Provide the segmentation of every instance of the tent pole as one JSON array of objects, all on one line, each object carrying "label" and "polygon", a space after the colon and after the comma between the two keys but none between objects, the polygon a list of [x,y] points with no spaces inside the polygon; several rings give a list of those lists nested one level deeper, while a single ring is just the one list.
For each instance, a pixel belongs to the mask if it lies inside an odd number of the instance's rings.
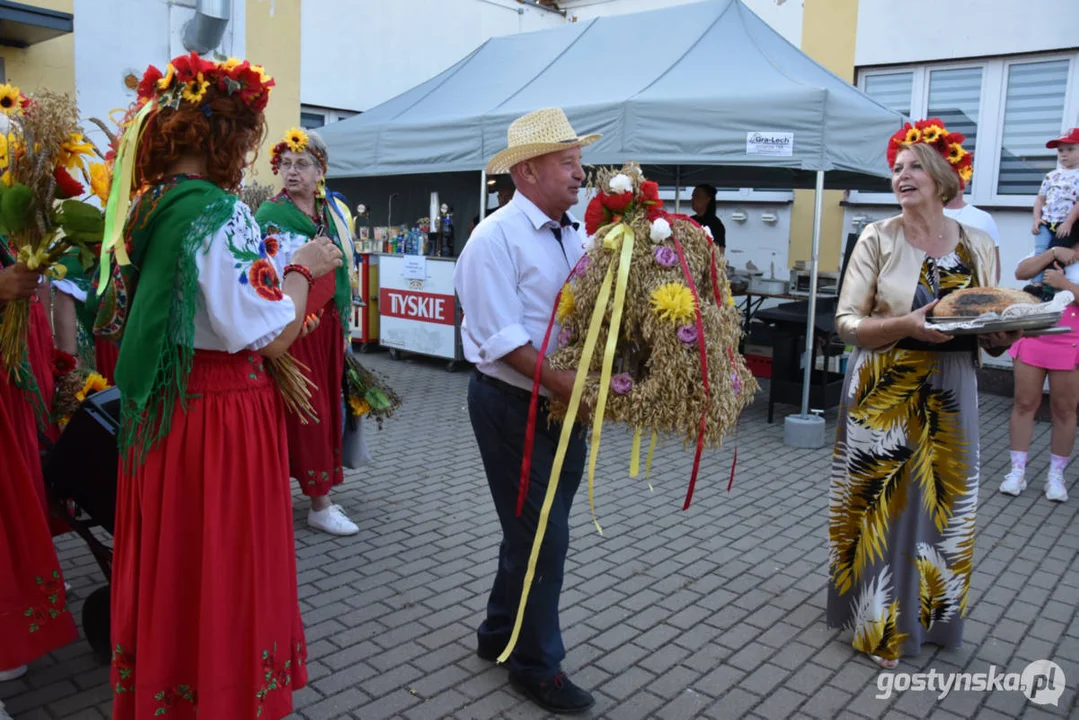
[{"label": "tent pole", "polygon": [[806,334],[806,348],[802,395],[801,415],[806,418],[809,413],[809,399],[810,395],[814,336],[818,282],[818,269],[823,208],[824,176],[824,171],[817,171],[816,182],[810,281]]},{"label": "tent pole", "polygon": [[676,165],[675,184],[675,213],[680,215],[680,198],[681,188],[680,169],[680,165]]},{"label": "tent pole", "polygon": [[479,208],[479,217],[482,222],[486,215],[486,207],[488,194],[487,191],[487,175],[485,169],[481,171],[481,190]]}]

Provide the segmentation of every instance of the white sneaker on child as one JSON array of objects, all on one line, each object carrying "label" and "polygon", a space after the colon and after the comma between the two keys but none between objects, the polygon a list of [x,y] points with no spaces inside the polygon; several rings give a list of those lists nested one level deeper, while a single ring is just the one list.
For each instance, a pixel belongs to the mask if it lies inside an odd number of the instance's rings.
[{"label": "white sneaker on child", "polygon": [[1045,495],[1048,500],[1058,502],[1066,502],[1068,499],[1068,494],[1064,483],[1063,472],[1050,470],[1047,477],[1045,488]]},{"label": "white sneaker on child", "polygon": [[1000,485],[1000,492],[1008,495],[1017,496],[1027,487],[1024,470],[1020,468],[1013,467]]}]

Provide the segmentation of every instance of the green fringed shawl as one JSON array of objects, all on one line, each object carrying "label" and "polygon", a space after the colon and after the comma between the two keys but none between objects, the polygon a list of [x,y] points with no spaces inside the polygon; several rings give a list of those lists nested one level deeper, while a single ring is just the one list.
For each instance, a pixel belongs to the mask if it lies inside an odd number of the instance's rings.
[{"label": "green fringed shawl", "polygon": [[[255,217],[259,224],[263,237],[273,234],[274,230],[287,232],[313,238],[317,230],[314,221],[300,210],[296,206],[286,193],[282,192],[259,207]],[[335,288],[334,303],[339,313],[343,334],[348,338],[352,296],[348,266],[347,262],[335,270]],[[324,199],[317,199],[316,204],[318,213],[327,234],[347,257],[348,250],[338,236],[336,224],[330,215],[332,211]]]},{"label": "green fringed shawl", "polygon": [[186,410],[186,389],[194,354],[194,319],[201,302],[195,253],[232,217],[238,198],[207,181],[181,176],[143,192],[129,215],[124,232],[132,264],[124,267],[115,266],[102,302],[96,326],[109,325],[112,337],[123,336],[114,379],[122,394],[121,427],[118,442],[121,457],[127,463],[141,464],[149,450],[170,431],[171,419],[178,404]]}]

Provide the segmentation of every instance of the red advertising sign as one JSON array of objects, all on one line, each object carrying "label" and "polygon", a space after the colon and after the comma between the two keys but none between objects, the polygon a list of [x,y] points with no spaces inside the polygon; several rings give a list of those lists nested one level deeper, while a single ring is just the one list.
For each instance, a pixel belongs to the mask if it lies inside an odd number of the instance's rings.
[{"label": "red advertising sign", "polygon": [[380,291],[379,301],[381,315],[427,323],[447,325],[455,325],[455,299],[453,295],[437,294],[382,287]]}]

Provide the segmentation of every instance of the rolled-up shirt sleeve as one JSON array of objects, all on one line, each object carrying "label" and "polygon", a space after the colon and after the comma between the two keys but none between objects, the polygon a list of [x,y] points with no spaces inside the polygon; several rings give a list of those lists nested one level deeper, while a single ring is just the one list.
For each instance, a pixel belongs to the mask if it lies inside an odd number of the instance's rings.
[{"label": "rolled-up shirt sleeve", "polygon": [[861,323],[871,315],[877,290],[877,280],[880,269],[880,252],[878,232],[876,226],[870,225],[864,229],[853,250],[845,271],[842,288],[836,310],[836,329],[841,339],[847,344],[858,345],[857,332]]},{"label": "rolled-up shirt sleeve", "polygon": [[454,275],[455,289],[460,300],[465,320],[463,330],[477,350],[479,362],[492,363],[516,349],[531,342],[531,338],[523,323],[523,310],[519,296],[516,266],[503,236],[498,231],[479,237],[473,236],[458,261]]}]

